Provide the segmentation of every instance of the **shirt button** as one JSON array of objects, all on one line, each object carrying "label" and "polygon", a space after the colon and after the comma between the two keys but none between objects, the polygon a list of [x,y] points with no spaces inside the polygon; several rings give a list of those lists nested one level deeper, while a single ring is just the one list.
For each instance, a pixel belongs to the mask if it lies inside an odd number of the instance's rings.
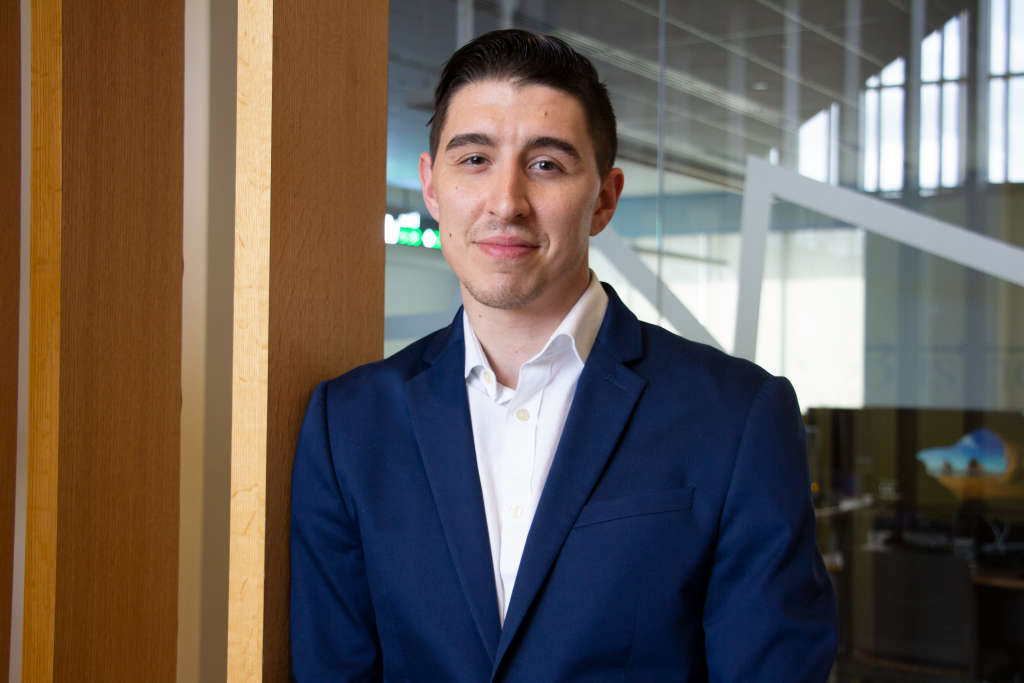
[{"label": "shirt button", "polygon": [[517,519],[521,517],[523,513],[523,509],[520,505],[515,505],[510,508],[509,512],[512,517]]},{"label": "shirt button", "polygon": [[528,421],[530,417],[529,411],[525,409],[521,408],[516,411],[516,417],[519,421],[524,422]]},{"label": "shirt button", "polygon": [[485,371],[483,375],[486,383],[489,384],[493,383],[493,376],[491,372],[489,371]]}]

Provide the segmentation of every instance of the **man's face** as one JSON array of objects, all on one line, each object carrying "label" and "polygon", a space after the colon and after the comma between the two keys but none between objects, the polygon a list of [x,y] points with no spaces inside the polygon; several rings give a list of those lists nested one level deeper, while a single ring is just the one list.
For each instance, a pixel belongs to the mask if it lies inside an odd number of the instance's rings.
[{"label": "man's face", "polygon": [[521,309],[535,303],[540,309],[580,293],[588,278],[587,251],[590,236],[598,234],[610,221],[623,185],[622,172],[615,168],[604,178],[600,178],[583,108],[573,96],[543,85],[518,86],[506,81],[489,81],[463,86],[452,98],[434,162],[427,153],[420,157],[420,174],[427,208],[440,225],[442,253],[468,293],[481,304],[498,309]]}]

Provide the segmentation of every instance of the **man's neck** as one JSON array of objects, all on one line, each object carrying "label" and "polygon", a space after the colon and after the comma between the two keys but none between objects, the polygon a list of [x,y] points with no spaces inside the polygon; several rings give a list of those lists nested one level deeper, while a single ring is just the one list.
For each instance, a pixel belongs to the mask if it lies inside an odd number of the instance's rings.
[{"label": "man's neck", "polygon": [[464,307],[479,342],[499,383],[513,389],[517,387],[520,369],[524,363],[539,353],[569,312],[582,296],[589,285],[589,268],[583,277],[574,277],[569,286],[551,296],[543,296],[522,309],[505,310],[488,307],[475,300],[463,286],[462,292]]}]

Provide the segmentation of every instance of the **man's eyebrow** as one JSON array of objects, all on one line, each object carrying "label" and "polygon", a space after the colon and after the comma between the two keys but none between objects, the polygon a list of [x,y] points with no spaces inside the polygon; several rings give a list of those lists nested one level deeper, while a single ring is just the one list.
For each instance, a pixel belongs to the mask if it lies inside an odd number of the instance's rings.
[{"label": "man's eyebrow", "polygon": [[527,141],[526,149],[548,148],[560,151],[568,155],[577,161],[582,158],[580,153],[576,147],[566,140],[548,136],[539,136]]},{"label": "man's eyebrow", "polygon": [[476,145],[492,147],[496,146],[493,140],[489,135],[482,133],[462,133],[454,136],[450,139],[445,148],[446,152],[459,147],[472,145]]}]

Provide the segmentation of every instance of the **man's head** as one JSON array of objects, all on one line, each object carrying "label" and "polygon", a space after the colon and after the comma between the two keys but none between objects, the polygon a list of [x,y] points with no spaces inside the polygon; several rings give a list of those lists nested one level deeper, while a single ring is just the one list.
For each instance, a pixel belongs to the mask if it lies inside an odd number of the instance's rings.
[{"label": "man's head", "polygon": [[435,160],[452,97],[465,85],[489,81],[505,81],[522,85],[544,85],[567,94],[577,100],[585,113],[588,130],[594,146],[598,172],[602,179],[612,167],[617,153],[616,119],[606,87],[600,80],[593,64],[558,38],[512,29],[490,32],[468,43],[456,52],[446,63],[434,92],[434,111],[430,123],[430,154]]},{"label": "man's head", "polygon": [[590,236],[598,234],[610,221],[623,185],[622,171],[611,168],[615,155],[615,122],[608,96],[592,65],[560,41],[519,31],[499,31],[467,44],[449,60],[435,92],[436,107],[431,130],[431,151],[420,156],[420,175],[427,207],[440,225],[442,252],[471,298],[489,308],[552,311],[575,302],[588,282],[587,248]]}]

